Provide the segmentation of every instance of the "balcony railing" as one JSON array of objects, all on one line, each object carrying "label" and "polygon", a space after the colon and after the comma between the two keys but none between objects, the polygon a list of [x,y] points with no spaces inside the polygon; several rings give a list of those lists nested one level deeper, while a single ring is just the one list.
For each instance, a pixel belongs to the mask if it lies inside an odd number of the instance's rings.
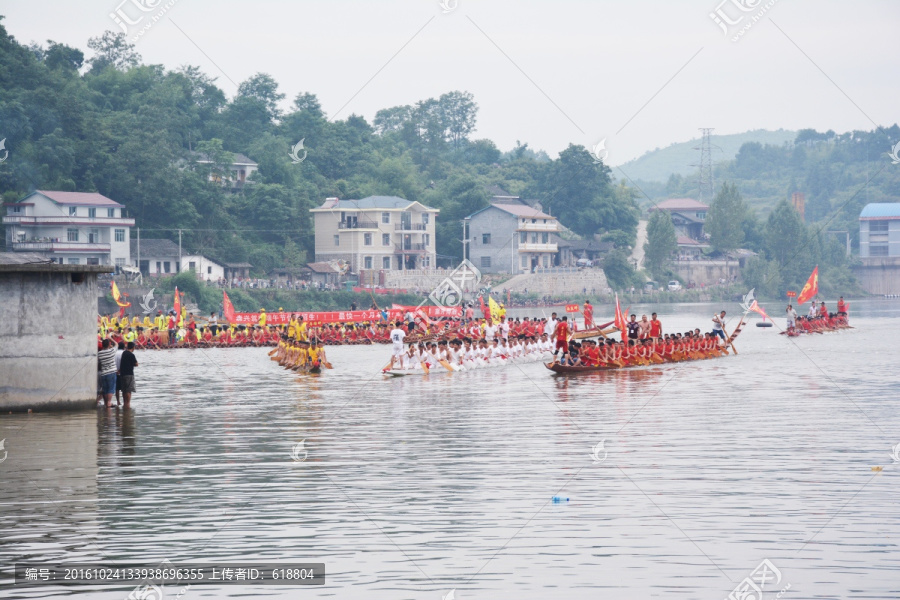
[{"label": "balcony railing", "polygon": [[526,252],[556,252],[558,249],[556,243],[519,243],[517,247],[519,251]]},{"label": "balcony railing", "polygon": [[62,241],[26,241],[24,242],[12,242],[11,247],[13,251],[61,251],[84,252],[110,252],[111,245],[107,243],[74,242]]},{"label": "balcony railing", "polygon": [[395,231],[427,231],[427,225],[420,223],[412,224],[414,223],[406,224],[401,223],[395,225]]},{"label": "balcony railing", "polygon": [[378,229],[378,224],[373,221],[339,221],[338,226],[338,230],[361,229]]},{"label": "balcony railing", "polygon": [[517,228],[518,231],[550,231],[554,232],[558,231],[558,223],[555,221],[548,223],[534,223],[528,222],[519,224]]},{"label": "balcony railing", "polygon": [[112,226],[116,225],[129,226],[134,226],[136,221],[132,218],[120,217],[95,217],[73,216],[28,216],[13,215],[9,216],[4,216],[2,220],[3,224],[11,224],[23,226],[34,226],[68,224],[76,224],[100,226]]},{"label": "balcony railing", "polygon": [[419,253],[426,252],[428,249],[425,243],[412,243],[408,244],[396,245],[396,251],[402,253]]}]

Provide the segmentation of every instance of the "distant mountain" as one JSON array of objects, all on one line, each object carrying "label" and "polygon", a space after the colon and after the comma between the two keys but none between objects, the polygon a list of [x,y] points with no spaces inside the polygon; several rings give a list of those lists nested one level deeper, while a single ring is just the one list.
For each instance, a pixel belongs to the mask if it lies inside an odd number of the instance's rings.
[{"label": "distant mountain", "polygon": [[[639,181],[665,183],[673,173],[686,177],[698,171],[694,165],[699,163],[700,151],[693,149],[699,147],[700,138],[685,142],[672,144],[666,148],[649,151],[640,157],[619,166],[632,180]],[[780,129],[776,131],[760,130],[750,131],[738,134],[718,135],[711,135],[713,164],[733,160],[744,143],[751,142],[779,146],[787,142],[792,142],[796,136],[797,132]]]}]

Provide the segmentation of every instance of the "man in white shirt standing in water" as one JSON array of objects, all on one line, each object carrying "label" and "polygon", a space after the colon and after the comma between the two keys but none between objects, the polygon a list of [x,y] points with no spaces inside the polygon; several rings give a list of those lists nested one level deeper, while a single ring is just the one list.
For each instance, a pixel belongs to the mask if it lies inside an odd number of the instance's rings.
[{"label": "man in white shirt standing in water", "polygon": [[390,337],[392,344],[392,355],[389,369],[393,371],[395,364],[395,359],[399,360],[402,367],[403,362],[402,358],[405,353],[403,342],[407,332],[402,328],[403,322],[398,320],[395,324],[395,328],[390,333]]}]

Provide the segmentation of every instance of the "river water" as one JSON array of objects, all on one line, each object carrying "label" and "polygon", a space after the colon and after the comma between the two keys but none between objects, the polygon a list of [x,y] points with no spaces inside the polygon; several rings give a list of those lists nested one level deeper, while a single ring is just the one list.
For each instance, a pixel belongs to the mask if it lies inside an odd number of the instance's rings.
[{"label": "river water", "polygon": [[[317,376],[288,373],[266,358],[266,349],[141,352],[133,409],[0,416],[0,433],[8,457],[0,465],[0,567],[3,571],[2,597],[125,598],[133,586],[23,588],[10,585],[9,566],[17,561],[146,564],[195,562],[326,563],[326,585],[306,588],[195,585],[188,589],[165,586],[166,598],[431,598],[519,598],[724,598],[766,558],[780,575],[765,588],[769,599],[787,587],[786,598],[900,598],[900,510],[898,469],[890,454],[900,439],[898,408],[900,300],[853,301],[853,330],[789,339],[774,330],[748,326],[737,340],[737,357],[567,378],[555,376],[538,363],[465,373],[385,379],[378,372],[388,358],[387,346],[329,348],[334,369]],[[635,306],[632,312],[659,311],[665,331],[705,328],[718,304]],[[306,460],[294,461],[290,452],[302,439]]]}]

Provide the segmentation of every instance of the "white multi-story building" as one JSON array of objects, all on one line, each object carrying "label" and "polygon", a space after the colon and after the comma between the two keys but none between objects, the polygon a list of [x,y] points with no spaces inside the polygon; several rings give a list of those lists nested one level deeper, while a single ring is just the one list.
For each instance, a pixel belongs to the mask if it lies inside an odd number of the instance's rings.
[{"label": "white multi-story building", "polygon": [[124,206],[98,193],[87,193],[37,190],[18,202],[6,204],[7,214],[2,218],[6,231],[6,247],[8,251],[38,252],[61,264],[110,265],[121,267],[130,265],[130,230],[135,224],[134,219],[124,217]]},{"label": "white multi-story building", "polygon": [[315,235],[315,262],[344,261],[349,264],[352,272],[357,273],[361,270],[409,270],[436,267],[435,234],[435,219],[440,210],[394,196],[371,196],[360,200],[341,200],[329,197],[322,206],[310,210],[314,217]]}]

